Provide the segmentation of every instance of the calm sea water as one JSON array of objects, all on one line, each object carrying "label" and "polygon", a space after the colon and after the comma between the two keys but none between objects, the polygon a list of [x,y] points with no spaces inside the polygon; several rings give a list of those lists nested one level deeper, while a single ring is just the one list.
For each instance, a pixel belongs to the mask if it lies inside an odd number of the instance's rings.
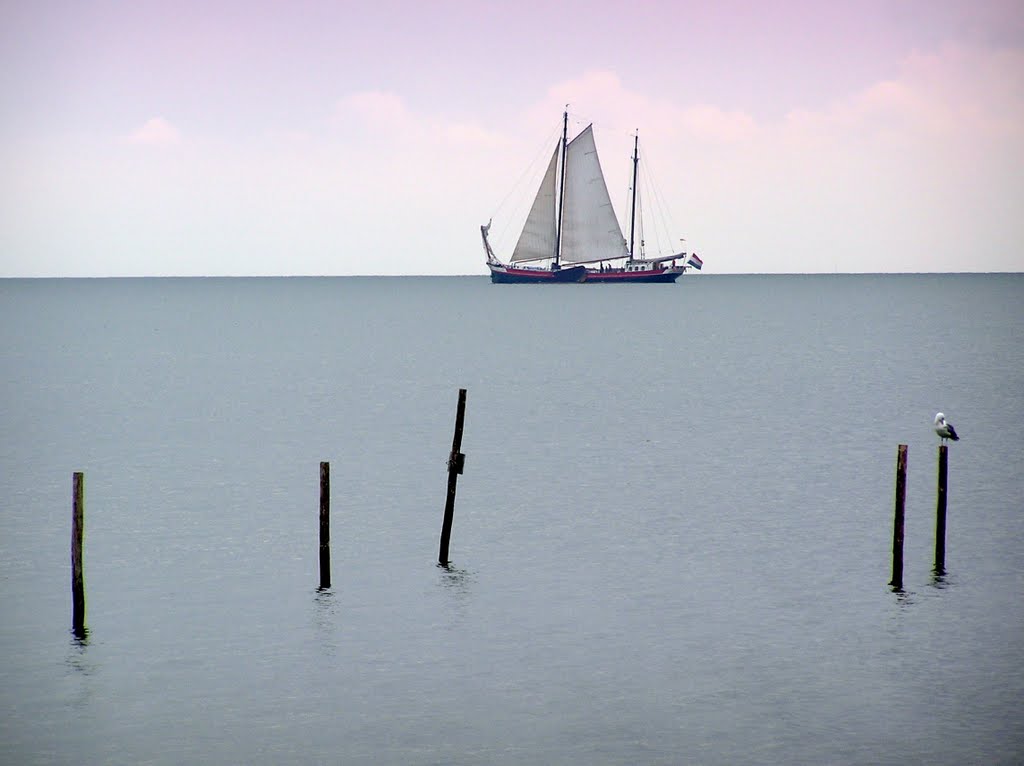
[{"label": "calm sea water", "polygon": [[[688,276],[675,286],[493,286],[484,278],[5,280],[0,286],[0,762],[15,764],[334,764],[943,764],[1024,763],[1024,276]],[[69,556],[71,473],[85,471],[88,640],[70,636]],[[930,420],[943,410],[963,437],[950,448],[947,576],[932,574],[937,442]],[[469,389],[450,570],[435,565],[457,391]],[[909,444],[905,592],[889,589],[895,448]],[[319,461],[331,461],[333,589],[317,592]]]}]

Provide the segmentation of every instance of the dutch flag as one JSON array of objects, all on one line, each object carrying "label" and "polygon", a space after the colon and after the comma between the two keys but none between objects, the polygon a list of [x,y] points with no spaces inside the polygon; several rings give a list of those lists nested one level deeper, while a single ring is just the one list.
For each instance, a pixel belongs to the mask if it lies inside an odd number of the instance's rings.
[{"label": "dutch flag", "polygon": [[698,270],[701,270],[703,263],[702,259],[695,253],[690,256],[688,260],[688,264]]}]

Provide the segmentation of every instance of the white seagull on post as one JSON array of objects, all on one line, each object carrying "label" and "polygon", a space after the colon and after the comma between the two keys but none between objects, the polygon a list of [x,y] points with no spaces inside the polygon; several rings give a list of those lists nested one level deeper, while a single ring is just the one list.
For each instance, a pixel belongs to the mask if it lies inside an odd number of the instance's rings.
[{"label": "white seagull on post", "polygon": [[936,414],[934,421],[934,429],[942,441],[949,439],[953,441],[958,441],[959,439],[955,429],[952,424],[947,422],[943,413],[940,412]]}]

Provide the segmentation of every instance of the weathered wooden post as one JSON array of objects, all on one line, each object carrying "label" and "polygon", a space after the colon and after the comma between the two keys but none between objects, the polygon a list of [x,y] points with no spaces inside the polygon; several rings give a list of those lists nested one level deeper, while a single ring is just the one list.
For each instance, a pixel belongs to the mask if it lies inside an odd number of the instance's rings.
[{"label": "weathered wooden post", "polygon": [[319,544],[320,589],[331,588],[330,567],[330,475],[329,462],[320,462],[320,469]]},{"label": "weathered wooden post", "polygon": [[458,475],[462,474],[464,469],[465,455],[460,452],[463,432],[466,395],[466,389],[459,389],[459,393],[456,420],[452,448],[448,461],[448,480],[446,501],[440,541],[439,562],[442,566],[447,566],[449,562],[449,544],[454,511]]},{"label": "weathered wooden post", "polygon": [[939,446],[938,460],[938,479],[935,551],[934,572],[938,575],[944,574],[947,503],[947,485],[948,447],[944,444]]},{"label": "weathered wooden post", "polygon": [[84,639],[86,635],[85,620],[86,605],[85,601],[83,563],[84,515],[84,474],[80,472],[73,472],[73,478],[71,560],[72,576],[73,626],[73,632],[76,638]]},{"label": "weathered wooden post", "polygon": [[898,447],[895,499],[895,512],[893,534],[892,565],[892,580],[890,584],[896,590],[902,590],[903,582],[903,556],[907,458],[907,445],[901,443]]}]

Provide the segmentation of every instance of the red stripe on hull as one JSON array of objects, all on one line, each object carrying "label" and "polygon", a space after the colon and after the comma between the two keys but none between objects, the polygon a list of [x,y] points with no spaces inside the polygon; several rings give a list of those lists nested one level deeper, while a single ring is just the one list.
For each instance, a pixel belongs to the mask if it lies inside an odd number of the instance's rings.
[{"label": "red stripe on hull", "polygon": [[621,283],[625,282],[642,283],[673,283],[683,272],[674,272],[666,269],[659,271],[629,272],[619,271],[598,271],[588,270],[587,283]]}]

